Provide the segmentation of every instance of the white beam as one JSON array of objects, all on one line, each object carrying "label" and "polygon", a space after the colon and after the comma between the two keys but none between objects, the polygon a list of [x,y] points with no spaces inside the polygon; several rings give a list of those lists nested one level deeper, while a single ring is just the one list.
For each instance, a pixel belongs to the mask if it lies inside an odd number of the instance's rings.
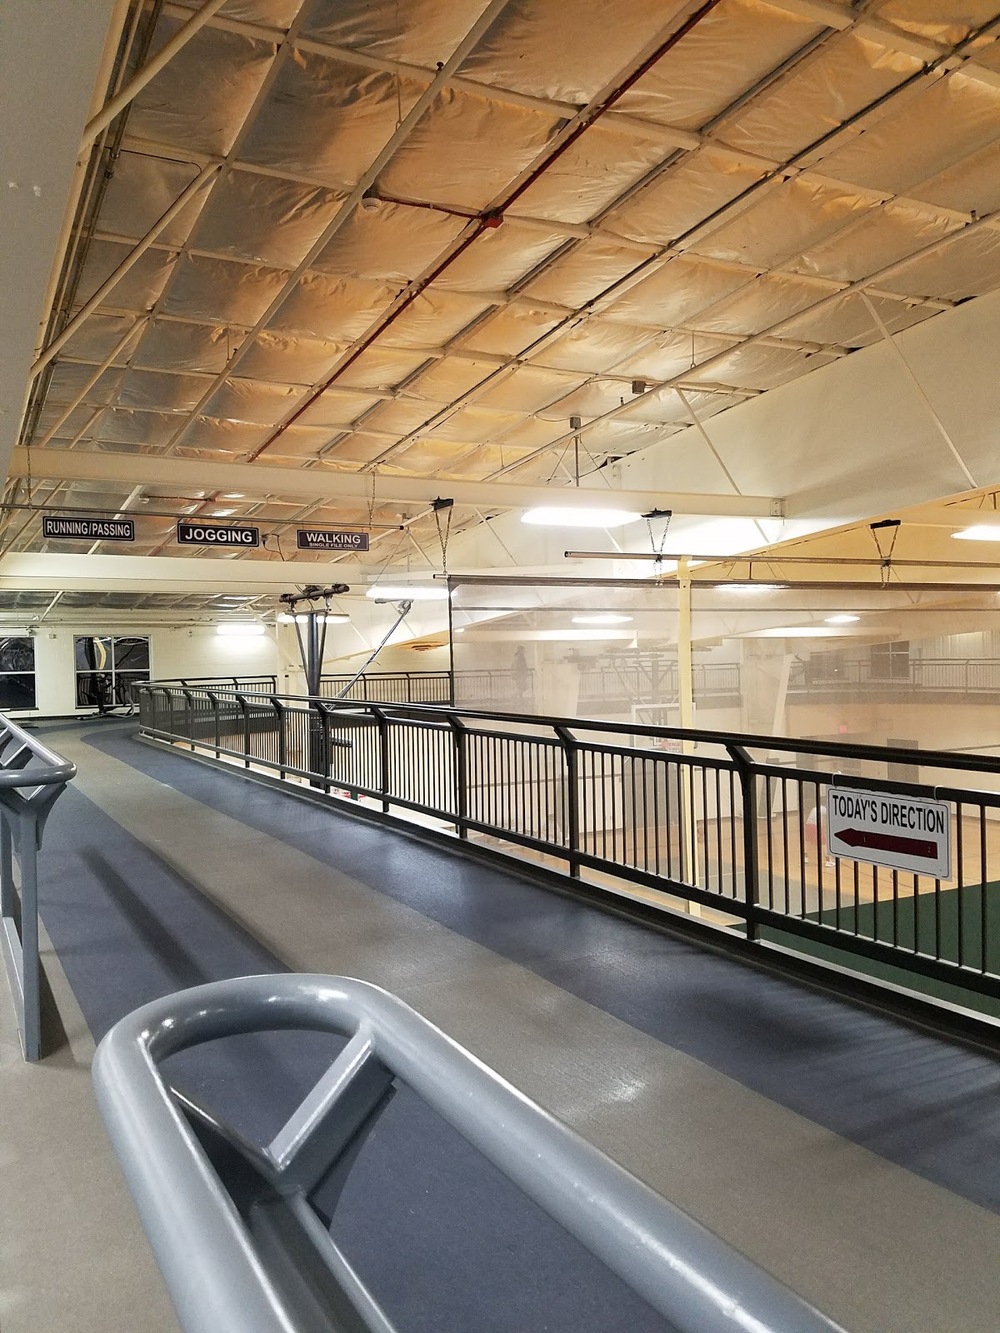
[{"label": "white beam", "polygon": [[[301,469],[230,462],[210,462],[176,457],[77,450],[34,450],[29,460],[26,449],[15,449],[10,476],[59,481],[107,481],[125,485],[172,486],[184,494],[184,487],[266,496],[300,498],[332,505],[341,499],[356,508],[357,501],[369,502],[373,493],[371,473],[345,473],[326,468]],[[378,472],[374,486],[376,503],[427,504],[439,497],[486,510],[529,508],[552,504],[573,508],[614,507],[644,512],[654,509],[670,509],[677,515],[765,517],[781,516],[783,502],[773,497],[676,492],[667,489],[634,491],[595,487],[564,487],[401,477]]]},{"label": "white beam", "polygon": [[86,556],[56,553],[11,553],[0,559],[0,591],[77,591],[196,594],[291,591],[305,583],[322,585],[358,582],[366,585],[373,571],[351,564],[236,559],[94,554]]}]

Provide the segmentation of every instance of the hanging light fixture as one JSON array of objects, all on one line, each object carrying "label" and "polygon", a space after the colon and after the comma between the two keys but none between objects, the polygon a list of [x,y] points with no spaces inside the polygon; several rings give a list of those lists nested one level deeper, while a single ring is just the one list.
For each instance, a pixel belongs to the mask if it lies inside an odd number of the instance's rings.
[{"label": "hanging light fixture", "polygon": [[643,516],[639,513],[611,508],[585,508],[550,506],[545,506],[523,512],[521,520],[524,524],[547,526],[591,528],[609,528],[622,526],[637,521]]},{"label": "hanging light fixture", "polygon": [[425,585],[401,586],[397,585],[389,586],[374,585],[367,590],[366,597],[373,600],[390,601],[443,601],[448,599],[450,594],[446,587]]}]

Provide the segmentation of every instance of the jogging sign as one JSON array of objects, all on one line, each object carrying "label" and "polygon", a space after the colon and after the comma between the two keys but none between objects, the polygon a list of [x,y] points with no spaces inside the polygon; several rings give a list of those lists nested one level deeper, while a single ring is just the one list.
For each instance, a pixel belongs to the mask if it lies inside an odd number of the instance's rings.
[{"label": "jogging sign", "polygon": [[130,519],[92,519],[50,516],[42,516],[42,534],[44,539],[120,541],[131,542],[135,540],[134,520]]},{"label": "jogging sign", "polygon": [[885,792],[830,788],[827,801],[827,844],[830,855],[848,858],[940,879],[949,879],[951,871],[951,808],[948,803]]},{"label": "jogging sign", "polygon": [[193,520],[183,520],[177,522],[177,540],[179,544],[210,545],[209,546],[254,548],[260,546],[260,530],[257,526],[234,525],[224,525],[200,522]]},{"label": "jogging sign", "polygon": [[348,551],[365,552],[369,551],[369,536],[368,532],[315,529],[297,529],[297,549],[302,550],[338,552]]}]

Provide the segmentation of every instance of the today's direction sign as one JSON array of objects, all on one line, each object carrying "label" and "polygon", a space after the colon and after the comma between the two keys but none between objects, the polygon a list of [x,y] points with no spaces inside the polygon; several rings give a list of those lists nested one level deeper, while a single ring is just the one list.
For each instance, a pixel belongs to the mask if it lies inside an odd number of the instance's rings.
[{"label": "today's direction sign", "polygon": [[829,854],[941,879],[949,879],[951,872],[951,806],[946,802],[912,797],[889,792],[830,788],[827,795],[827,843]]}]

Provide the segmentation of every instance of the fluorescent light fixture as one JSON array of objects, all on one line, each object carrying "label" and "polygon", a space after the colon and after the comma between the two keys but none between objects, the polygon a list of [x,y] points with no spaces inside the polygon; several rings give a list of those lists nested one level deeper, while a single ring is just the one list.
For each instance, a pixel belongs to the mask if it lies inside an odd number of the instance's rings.
[{"label": "fluorescent light fixture", "polygon": [[[282,612],[277,615],[277,623],[289,624],[297,622],[301,624],[308,623],[309,618],[307,613],[298,613],[294,615],[287,612]],[[327,624],[347,623],[350,619],[349,615],[342,613],[329,613],[324,616],[320,615],[320,619],[324,619]]]},{"label": "fluorescent light fixture", "polygon": [[366,598],[388,601],[443,601],[449,598],[449,590],[443,586],[414,585],[409,587],[396,585],[388,586],[375,585],[367,590]]},{"label": "fluorescent light fixture", "polygon": [[572,620],[572,624],[585,625],[611,625],[632,623],[634,617],[615,613],[598,613],[598,614],[574,616]]},{"label": "fluorescent light fixture", "polygon": [[1000,541],[1000,524],[983,524],[974,525],[959,531],[954,532],[950,535],[956,539],[983,541]]},{"label": "fluorescent light fixture", "polygon": [[844,625],[859,622],[860,616],[854,614],[840,613],[825,618],[824,623],[831,625]]},{"label": "fluorescent light fixture", "polygon": [[720,590],[727,592],[736,592],[742,594],[768,593],[783,590],[785,585],[762,583],[733,583],[726,586]]},{"label": "fluorescent light fixture", "polygon": [[258,621],[250,622],[239,622],[231,621],[219,623],[216,628],[217,635],[228,637],[259,637],[264,635],[266,631],[264,624]]},{"label": "fluorescent light fixture", "polygon": [[542,630],[532,632],[531,638],[535,640],[550,641],[566,641],[589,642],[618,640],[625,641],[634,639],[634,633],[628,630],[604,629],[564,629]]},{"label": "fluorescent light fixture", "polygon": [[520,519],[523,523],[535,525],[588,528],[609,528],[621,526],[636,521],[643,516],[638,513],[612,508],[583,508],[548,506],[525,511]]},{"label": "fluorescent light fixture", "polygon": [[791,627],[782,627],[770,628],[756,632],[752,637],[793,638],[817,638],[838,637],[836,630],[828,629],[818,626],[793,626]]}]

